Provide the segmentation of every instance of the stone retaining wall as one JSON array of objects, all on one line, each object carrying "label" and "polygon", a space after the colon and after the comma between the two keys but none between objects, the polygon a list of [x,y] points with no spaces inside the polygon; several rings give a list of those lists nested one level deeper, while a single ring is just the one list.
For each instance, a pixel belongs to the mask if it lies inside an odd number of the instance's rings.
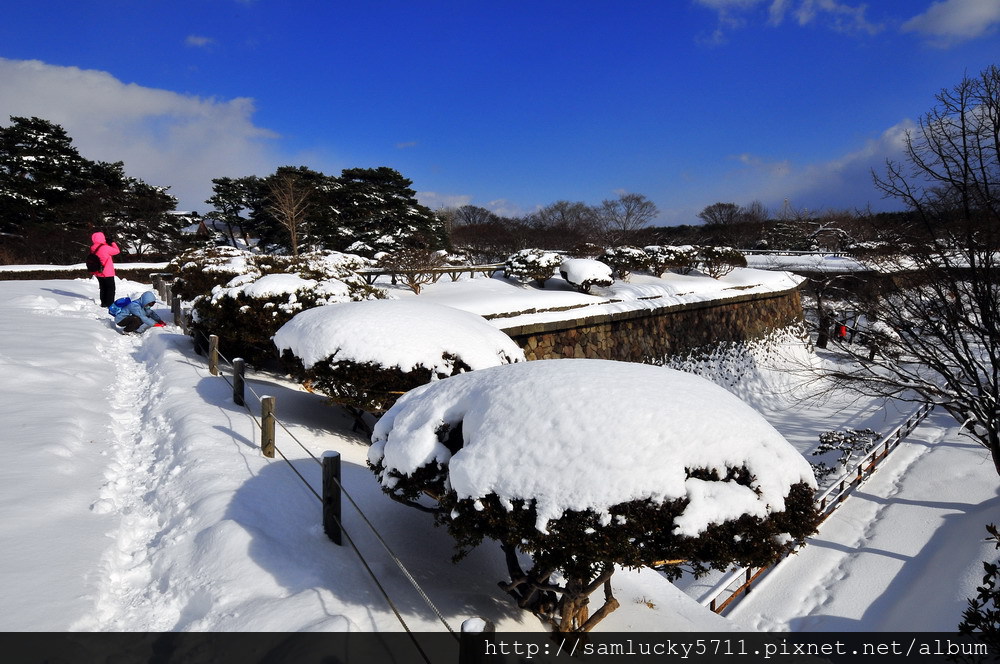
[{"label": "stone retaining wall", "polygon": [[505,328],[505,332],[523,347],[527,359],[590,358],[659,363],[665,358],[715,346],[721,342],[733,342],[762,338],[771,332],[804,322],[798,289],[773,293],[745,295],[725,299],[610,314],[582,319]]}]

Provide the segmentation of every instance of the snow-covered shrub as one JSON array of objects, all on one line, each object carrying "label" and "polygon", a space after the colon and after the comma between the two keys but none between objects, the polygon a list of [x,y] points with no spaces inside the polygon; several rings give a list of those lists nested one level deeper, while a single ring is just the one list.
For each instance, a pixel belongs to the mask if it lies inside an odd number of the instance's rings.
[{"label": "snow-covered shrub", "polygon": [[435,280],[435,275],[427,270],[441,267],[445,265],[448,257],[446,253],[423,248],[406,248],[379,256],[377,263],[379,267],[394,272],[394,284],[397,277],[410,289],[417,295],[423,286]]},{"label": "snow-covered shrub", "polygon": [[737,267],[746,267],[747,263],[743,254],[737,250],[730,247],[705,246],[700,248],[698,252],[700,269],[713,278],[719,278],[729,273]]},{"label": "snow-covered shrub", "polygon": [[544,282],[552,277],[561,264],[563,259],[558,253],[531,248],[521,250],[507,258],[504,264],[504,273],[506,277],[516,279],[524,283],[536,282],[540,287],[544,287]]},{"label": "snow-covered shrub", "polygon": [[829,458],[812,463],[815,474],[819,479],[823,479],[836,472],[844,473],[851,462],[856,459],[864,456],[881,438],[880,434],[869,428],[861,430],[849,429],[841,431],[829,431],[821,433],[819,437],[820,445],[811,453],[815,456],[825,456]]},{"label": "snow-covered shrub", "polygon": [[477,314],[414,299],[355,302],[322,307],[298,314],[276,332],[273,341],[292,373],[334,402],[350,408],[378,414],[389,408],[400,395],[415,387],[455,374],[524,360],[523,351],[505,334]]},{"label": "snow-covered shrub", "polygon": [[251,252],[228,246],[221,246],[189,251],[171,261],[166,270],[176,277],[171,289],[174,295],[186,301],[193,301],[196,297],[210,293],[215,286],[224,285],[235,277],[248,274],[260,276],[261,272],[254,262],[255,256]]},{"label": "snow-covered shrub", "polygon": [[[588,359],[562,359],[501,366],[452,377],[415,389],[400,398],[375,426],[368,461],[386,491],[392,498],[408,504],[434,496],[437,523],[448,528],[462,555],[488,538],[499,541],[506,554],[510,582],[501,584],[523,607],[536,613],[560,631],[588,630],[618,605],[610,593],[610,579],[616,565],[628,567],[656,566],[676,578],[682,561],[698,574],[736,564],[769,565],[816,529],[815,478],[806,460],[755,411],[727,391],[697,376],[651,365]],[[586,607],[589,593],[606,584],[606,604],[588,619]],[[531,569],[523,571],[518,553],[530,557]]]},{"label": "snow-covered shrub", "polygon": [[559,268],[561,277],[583,293],[589,293],[592,286],[608,287],[614,282],[612,275],[612,268],[603,262],[592,259],[575,258],[563,260]]},{"label": "snow-covered shrub", "polygon": [[643,249],[632,246],[619,246],[607,250],[597,259],[613,268],[616,277],[626,282],[632,272],[648,270],[650,266],[650,255]]},{"label": "snow-covered shrub", "polygon": [[333,252],[317,252],[298,256],[248,255],[243,258],[246,272],[230,279],[223,285],[214,286],[208,294],[197,295],[192,303],[192,333],[199,344],[212,333],[220,337],[220,346],[228,357],[240,356],[252,364],[264,363],[277,357],[270,339],[278,328],[300,311],[332,303],[384,298],[384,292],[368,285],[357,272],[368,261],[355,256]]},{"label": "snow-covered shrub", "polygon": [[[1000,559],[994,562],[983,561],[984,574],[982,584],[976,588],[977,596],[968,599],[968,606],[962,615],[962,620],[957,627],[960,634],[973,636],[982,644],[986,645],[989,652],[995,653],[1000,651]],[[995,524],[990,524],[985,527],[989,535],[985,541],[993,543],[996,549],[1000,551],[1000,532]],[[983,661],[970,659],[963,660],[959,659],[955,661]]]},{"label": "snow-covered shrub", "polygon": [[667,246],[651,245],[643,248],[648,258],[648,268],[654,276],[659,276],[668,270],[677,272],[681,274],[688,274],[698,266],[698,252],[696,248],[689,246]]}]

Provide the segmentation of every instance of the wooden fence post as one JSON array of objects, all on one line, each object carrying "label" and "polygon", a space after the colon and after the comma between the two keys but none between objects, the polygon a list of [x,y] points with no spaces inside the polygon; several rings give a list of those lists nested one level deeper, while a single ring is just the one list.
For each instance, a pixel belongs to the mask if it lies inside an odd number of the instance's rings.
[{"label": "wooden fence post", "polygon": [[171,309],[175,324],[181,327],[182,330],[186,335],[187,331],[186,322],[184,319],[184,314],[182,308],[182,302],[180,298],[174,298]]},{"label": "wooden fence post", "polygon": [[496,653],[487,651],[496,638],[496,628],[493,622],[483,618],[476,618],[462,621],[459,654],[459,664],[481,664],[487,661],[493,661]]},{"label": "wooden fence post", "polygon": [[262,396],[261,401],[262,414],[261,417],[261,450],[264,456],[270,458],[274,458],[275,446],[275,398],[270,396]]},{"label": "wooden fence post", "polygon": [[331,540],[338,545],[342,545],[341,506],[342,502],[341,493],[341,457],[339,453],[334,451],[328,451],[323,454],[323,478],[322,482],[323,502],[323,519],[324,531]]},{"label": "wooden fence post", "polygon": [[172,306],[173,302],[172,285],[168,283],[164,282],[163,287],[163,297],[162,299],[164,303],[169,306]]},{"label": "wooden fence post", "polygon": [[236,405],[245,406],[245,360],[242,358],[234,358],[232,363],[233,367],[233,400]]},{"label": "wooden fence post", "polygon": [[219,337],[213,334],[209,338],[209,353],[208,358],[209,368],[211,375],[215,376],[219,375]]}]

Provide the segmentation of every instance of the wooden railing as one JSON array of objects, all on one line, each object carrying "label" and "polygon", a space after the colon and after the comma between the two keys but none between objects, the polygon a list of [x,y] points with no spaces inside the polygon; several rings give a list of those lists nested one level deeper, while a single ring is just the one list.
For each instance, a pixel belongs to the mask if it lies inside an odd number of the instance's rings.
[{"label": "wooden railing", "polygon": [[394,284],[401,275],[430,275],[432,283],[437,283],[441,276],[448,275],[453,282],[458,280],[462,274],[468,273],[472,278],[478,273],[490,274],[503,268],[503,264],[448,266],[411,269],[369,268],[359,270],[359,272],[369,285],[373,285],[379,276],[389,276]]},{"label": "wooden railing", "polygon": [[[878,466],[928,415],[935,407],[931,404],[923,404],[902,423],[886,436],[852,467],[842,475],[825,491],[816,498],[816,508],[820,515],[821,524],[866,480],[871,476]],[[773,565],[769,567],[742,567],[731,570],[699,601],[703,605],[720,614],[739,598],[749,592],[751,585],[768,571],[773,569]]]}]

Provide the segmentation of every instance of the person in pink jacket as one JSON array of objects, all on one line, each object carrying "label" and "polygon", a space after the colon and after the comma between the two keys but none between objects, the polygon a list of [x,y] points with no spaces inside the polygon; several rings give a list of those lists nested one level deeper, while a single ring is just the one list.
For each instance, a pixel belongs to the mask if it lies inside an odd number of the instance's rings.
[{"label": "person in pink jacket", "polygon": [[102,265],[101,271],[93,273],[99,284],[101,306],[106,308],[115,302],[115,271],[112,257],[120,253],[117,243],[113,241],[108,243],[105,234],[101,232],[94,232],[91,237],[92,243],[90,250],[99,257]]}]

